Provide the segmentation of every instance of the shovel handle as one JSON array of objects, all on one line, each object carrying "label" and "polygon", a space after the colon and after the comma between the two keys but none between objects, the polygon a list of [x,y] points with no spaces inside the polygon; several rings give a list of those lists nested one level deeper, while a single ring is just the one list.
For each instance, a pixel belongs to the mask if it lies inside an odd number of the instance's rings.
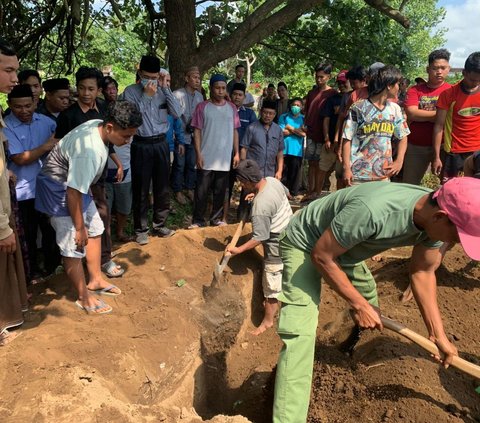
[{"label": "shovel handle", "polygon": [[[409,329],[402,324],[387,317],[381,316],[382,324],[387,328],[405,337],[418,345],[433,355],[441,356],[442,355],[435,343],[415,332]],[[457,356],[454,356],[451,365],[456,368],[480,380],[480,367],[472,363]]]},{"label": "shovel handle", "polygon": [[243,219],[239,222],[239,224],[233,236],[231,241],[228,245],[227,248],[230,247],[235,247],[239,239],[243,229],[244,223],[245,223]]}]

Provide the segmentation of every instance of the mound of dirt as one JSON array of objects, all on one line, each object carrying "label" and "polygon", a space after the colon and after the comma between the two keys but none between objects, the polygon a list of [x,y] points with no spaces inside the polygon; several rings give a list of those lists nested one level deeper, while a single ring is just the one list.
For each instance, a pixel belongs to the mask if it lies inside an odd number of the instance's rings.
[{"label": "mound of dirt", "polygon": [[[35,287],[33,302],[20,337],[0,351],[0,422],[54,422],[68,420],[86,422],[160,422],[265,423],[271,421],[273,373],[281,343],[273,329],[256,338],[248,333],[262,320],[261,256],[256,250],[231,259],[223,281],[212,287],[212,275],[215,263],[237,227],[233,226],[183,231],[168,239],[154,239],[142,249],[133,243],[123,246],[115,259],[128,270],[124,277],[115,281],[124,293],[118,298],[106,298],[115,310],[110,316],[88,316],[75,307],[72,290],[64,274]],[[323,290],[309,422],[480,422],[480,397],[474,390],[480,383],[454,369],[442,370],[418,347],[396,334],[373,332],[364,333],[351,357],[337,348],[349,332],[351,323],[343,318],[344,302],[325,286]],[[440,304],[447,329],[464,357],[479,364],[480,268],[468,262],[460,248],[448,253],[445,264],[438,270]],[[371,264],[377,279],[383,312],[418,332],[426,334],[415,303],[399,304],[398,297],[408,282],[408,248],[385,252],[381,262]]]}]

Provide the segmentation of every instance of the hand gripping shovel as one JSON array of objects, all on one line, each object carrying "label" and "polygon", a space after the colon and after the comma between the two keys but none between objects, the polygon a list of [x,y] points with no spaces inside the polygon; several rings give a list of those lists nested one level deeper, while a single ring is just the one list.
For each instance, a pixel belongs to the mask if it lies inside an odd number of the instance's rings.
[{"label": "hand gripping shovel", "polygon": [[[409,329],[400,323],[388,318],[384,316],[381,316],[382,324],[387,328],[403,336],[412,341],[430,353],[435,355],[442,356],[438,348],[433,342],[426,338]],[[451,365],[464,372],[480,380],[480,367],[472,363],[457,356],[454,356]]]},{"label": "hand gripping shovel", "polygon": [[[214,272],[214,281],[219,282],[223,272],[231,256],[231,253],[225,252],[220,263],[217,260]],[[231,241],[227,247],[230,246],[235,247],[242,232],[245,221],[243,217],[240,221],[235,233]]]}]

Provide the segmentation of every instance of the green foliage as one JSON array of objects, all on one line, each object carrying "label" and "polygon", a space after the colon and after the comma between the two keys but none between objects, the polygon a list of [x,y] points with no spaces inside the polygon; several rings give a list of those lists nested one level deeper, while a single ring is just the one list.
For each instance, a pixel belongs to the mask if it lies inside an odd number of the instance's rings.
[{"label": "green foliage", "polygon": [[[414,78],[425,73],[427,57],[430,52],[444,43],[444,32],[435,28],[444,17],[445,11],[441,8],[436,10],[436,0],[411,0],[407,3],[403,12],[411,21],[411,26],[408,30],[365,4],[363,0],[331,0],[286,28],[280,30],[262,43],[266,48],[254,66],[256,72],[265,75],[267,80],[291,79],[291,91],[305,93],[304,89],[313,84],[312,71],[317,63],[325,61],[332,63],[337,70],[360,64],[367,66],[376,61],[397,65],[407,77]],[[388,3],[393,7],[400,7],[401,0],[392,0]]]}]

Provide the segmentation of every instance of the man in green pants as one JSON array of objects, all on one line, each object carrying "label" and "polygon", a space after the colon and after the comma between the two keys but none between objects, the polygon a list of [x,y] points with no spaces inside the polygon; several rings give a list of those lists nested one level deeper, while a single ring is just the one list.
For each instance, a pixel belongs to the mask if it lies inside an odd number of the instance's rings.
[{"label": "man in green pants", "polygon": [[426,188],[405,184],[392,184],[381,182],[372,182],[339,191],[313,202],[294,216],[280,238],[281,257],[284,265],[282,287],[279,300],[282,304],[278,326],[278,332],[284,344],[278,362],[276,380],[273,419],[274,423],[304,423],[307,418],[312,376],[315,342],[322,278],[346,301],[352,310],[353,319],[360,328],[382,329],[375,281],[364,260],[393,247],[414,246],[411,259],[410,274],[412,289],[426,325],[430,338],[444,354],[443,364],[448,367],[457,351],[447,338],[437,304],[435,271],[443,259],[439,249],[443,242],[455,243],[460,241],[465,251],[472,259],[480,260],[480,179],[464,177],[451,180],[434,193]]}]

